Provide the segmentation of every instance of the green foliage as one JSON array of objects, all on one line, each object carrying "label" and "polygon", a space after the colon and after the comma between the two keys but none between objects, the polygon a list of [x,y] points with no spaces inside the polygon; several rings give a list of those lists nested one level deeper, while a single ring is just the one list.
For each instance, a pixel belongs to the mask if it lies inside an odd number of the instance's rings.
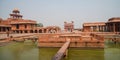
[{"label": "green foliage", "polygon": [[37,23],[37,27],[43,27],[43,24],[41,23]]}]

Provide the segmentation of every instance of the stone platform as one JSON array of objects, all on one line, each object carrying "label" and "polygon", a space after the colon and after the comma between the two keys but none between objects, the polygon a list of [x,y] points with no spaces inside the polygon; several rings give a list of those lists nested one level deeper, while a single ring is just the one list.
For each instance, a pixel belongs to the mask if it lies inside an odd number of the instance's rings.
[{"label": "stone platform", "polygon": [[104,46],[104,38],[100,36],[97,36],[97,38],[90,35],[90,33],[63,33],[65,34],[60,33],[58,34],[41,34],[37,35],[39,36],[38,40],[39,38],[38,42],[38,46],[41,47],[60,47],[65,43],[67,38],[69,38],[71,42],[70,41],[70,46],[68,47],[95,47],[99,48],[97,47],[103,48]]}]

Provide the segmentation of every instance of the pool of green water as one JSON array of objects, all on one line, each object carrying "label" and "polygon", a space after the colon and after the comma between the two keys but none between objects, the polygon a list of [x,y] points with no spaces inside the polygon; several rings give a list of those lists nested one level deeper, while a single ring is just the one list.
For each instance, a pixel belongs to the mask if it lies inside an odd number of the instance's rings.
[{"label": "pool of green water", "polygon": [[[60,49],[58,48],[39,48],[37,47],[37,43],[27,42],[13,42],[5,46],[0,47],[0,60],[51,60],[52,56],[56,55],[54,54]],[[96,49],[88,48],[90,49],[86,48],[88,49],[84,48],[85,49],[81,48],[69,48],[68,53],[68,55],[63,59],[61,60],[120,60],[120,44],[118,43],[119,44],[107,43],[105,45],[105,49]]]}]

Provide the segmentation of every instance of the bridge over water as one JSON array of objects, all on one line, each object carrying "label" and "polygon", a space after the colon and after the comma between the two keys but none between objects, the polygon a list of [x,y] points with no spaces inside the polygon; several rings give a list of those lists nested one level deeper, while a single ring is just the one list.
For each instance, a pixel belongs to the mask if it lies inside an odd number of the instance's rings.
[{"label": "bridge over water", "polygon": [[59,60],[66,56],[68,51],[68,48],[70,43],[70,39],[67,39],[67,40],[64,44],[59,50],[53,57],[52,60]]}]

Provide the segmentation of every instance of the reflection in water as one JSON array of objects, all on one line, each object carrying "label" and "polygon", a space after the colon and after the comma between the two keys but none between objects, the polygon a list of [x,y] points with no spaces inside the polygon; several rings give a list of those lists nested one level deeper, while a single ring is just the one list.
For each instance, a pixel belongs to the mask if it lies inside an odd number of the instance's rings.
[{"label": "reflection in water", "polygon": [[53,54],[57,54],[55,53],[60,49],[58,48],[39,48],[39,60],[51,60],[51,58],[55,55]]},{"label": "reflection in water", "polygon": [[113,44],[115,43],[111,41],[106,41],[106,44],[104,45],[106,45],[104,50],[105,52],[104,57],[105,55],[105,60],[120,60],[120,43]]},{"label": "reflection in water", "polygon": [[[52,56],[54,56],[56,52],[57,52],[59,48],[38,48],[36,43],[34,43],[27,41],[29,42],[23,42],[19,43],[13,42],[12,43],[7,45],[7,46],[0,47],[0,60],[51,60]],[[63,59],[64,60],[119,60],[120,58],[120,43],[115,44],[111,43],[106,43],[106,45],[105,49],[89,49],[73,48],[69,48],[68,52],[68,56]]]},{"label": "reflection in water", "polygon": [[[74,48],[70,48],[69,51],[69,53],[66,59],[65,60],[104,60],[104,50],[102,49],[86,49]],[[98,58],[99,58],[100,59],[98,59]]]},{"label": "reflection in water", "polygon": [[[38,60],[38,52],[37,54],[38,48],[37,50],[36,45],[31,42],[24,43],[20,43],[12,42],[12,43],[6,46],[0,47],[0,60],[30,60],[28,59],[33,60],[35,59],[36,60]],[[28,57],[35,57],[33,58],[34,59]]]}]

